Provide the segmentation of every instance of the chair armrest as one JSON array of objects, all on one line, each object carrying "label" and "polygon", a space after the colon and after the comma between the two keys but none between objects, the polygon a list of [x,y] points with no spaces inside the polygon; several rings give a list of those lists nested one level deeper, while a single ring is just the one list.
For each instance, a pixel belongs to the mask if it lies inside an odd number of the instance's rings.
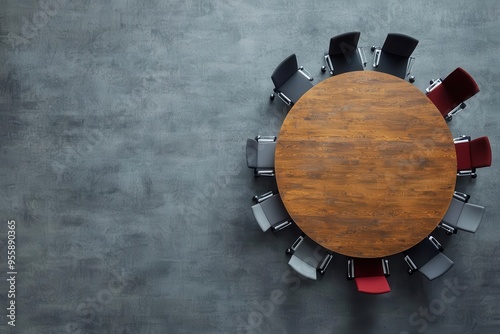
[{"label": "chair armrest", "polygon": [[260,203],[270,198],[274,195],[272,191],[270,191],[261,195],[257,195],[253,197],[253,200],[258,203]]},{"label": "chair armrest", "polygon": [[329,253],[326,253],[319,265],[317,269],[321,275],[325,275],[324,274],[333,257],[333,255]]},{"label": "chair armrest", "polygon": [[440,252],[444,251],[444,249],[437,239],[432,236],[429,236],[428,238],[432,243]]},{"label": "chair armrest", "polygon": [[255,137],[255,140],[258,141],[266,141],[271,142],[276,141],[277,137],[275,136],[261,136],[259,135]]},{"label": "chair armrest", "polygon": [[470,198],[470,195],[467,194],[462,192],[456,191],[454,191],[453,197],[465,203],[467,203]]},{"label": "chair armrest", "polygon": [[386,259],[382,259],[382,263],[384,275],[386,276],[390,276],[389,261]]},{"label": "chair armrest", "polygon": [[283,102],[289,106],[293,103],[292,102],[291,99],[287,97],[284,93],[280,92],[278,92],[278,96]]},{"label": "chair armrest", "polygon": [[254,174],[256,176],[264,176],[271,177],[275,176],[274,170],[270,169],[255,169]]},{"label": "chair armrest", "polygon": [[409,268],[408,273],[411,274],[415,271],[419,269],[417,267],[408,255],[406,255],[404,259],[404,260],[407,264]]},{"label": "chair armrest", "polygon": [[313,78],[309,72],[305,69],[304,68],[303,66],[300,66],[298,70],[300,74],[301,74],[310,81],[313,81]]},{"label": "chair armrest", "polygon": [[470,176],[475,175],[475,174],[474,170],[462,170],[457,172],[457,176],[461,177],[464,176]]},{"label": "chair armrest", "polygon": [[464,109],[465,109],[466,105],[463,101],[462,103],[449,112],[447,115],[448,117],[452,116],[451,117],[457,114]]},{"label": "chair armrest", "polygon": [[409,57],[409,59],[407,69],[407,75],[411,75],[410,74],[415,62],[415,57]]},{"label": "chair armrest", "polygon": [[304,240],[304,236],[299,236],[298,238],[287,251],[287,254],[293,254],[295,251],[300,245],[303,241]]},{"label": "chair armrest", "polygon": [[458,143],[471,141],[471,137],[470,136],[462,135],[461,136],[453,139],[453,140],[455,144]]},{"label": "chair armrest", "polygon": [[373,67],[377,67],[379,65],[381,53],[381,49],[376,48],[374,51],[374,54]]},{"label": "chair armrest", "polygon": [[354,278],[354,261],[353,259],[349,259],[347,263],[347,279],[349,279],[349,280]]},{"label": "chair armrest", "polygon": [[328,66],[330,75],[333,75],[334,73],[334,68],[330,58],[329,54],[325,54],[324,58],[327,65]]},{"label": "chair armrest", "polygon": [[365,58],[364,48],[362,47],[358,47],[357,51],[358,51],[361,61],[363,65],[363,67],[366,67],[367,63],[366,56]]},{"label": "chair armrest", "polygon": [[441,222],[438,226],[438,228],[441,228],[446,231],[447,234],[455,234],[457,233],[457,229],[445,223]]},{"label": "chair armrest", "polygon": [[438,79],[430,81],[432,82],[426,89],[426,93],[428,93],[432,91],[434,89],[443,82],[442,81],[440,78]]},{"label": "chair armrest", "polygon": [[278,231],[283,229],[291,225],[292,223],[292,221],[290,220],[285,220],[283,221],[278,223],[272,226],[272,231]]}]

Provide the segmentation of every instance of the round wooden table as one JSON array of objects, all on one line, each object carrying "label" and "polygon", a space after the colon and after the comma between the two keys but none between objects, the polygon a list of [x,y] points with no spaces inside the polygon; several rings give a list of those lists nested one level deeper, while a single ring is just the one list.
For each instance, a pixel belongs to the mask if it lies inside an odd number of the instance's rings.
[{"label": "round wooden table", "polygon": [[275,159],[276,180],[282,200],[291,217],[303,232],[319,244],[332,251],[352,257],[373,258],[387,256],[401,252],[420,242],[436,228],[450,205],[456,181],[456,156],[452,135],[440,112],[422,92],[408,82],[387,74],[373,71],[347,72],[327,79],[310,89],[292,108],[284,121],[277,140]]}]

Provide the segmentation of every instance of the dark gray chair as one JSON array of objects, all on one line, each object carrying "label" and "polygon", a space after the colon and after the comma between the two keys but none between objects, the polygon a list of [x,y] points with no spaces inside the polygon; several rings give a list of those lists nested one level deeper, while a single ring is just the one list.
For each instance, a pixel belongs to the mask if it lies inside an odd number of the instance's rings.
[{"label": "dark gray chair", "polygon": [[276,144],[277,136],[256,136],[255,138],[251,138],[247,139],[246,150],[246,156],[247,166],[254,169],[254,176],[274,176],[274,159]]},{"label": "dark gray chair", "polygon": [[326,65],[321,67],[321,71],[324,73],[328,67],[330,75],[336,75],[352,71],[362,71],[366,65],[366,61],[363,50],[358,44],[360,32],[349,32],[335,36],[330,39],[329,51],[325,53],[324,58]]},{"label": "dark gray chair", "polygon": [[265,232],[270,229],[274,232],[281,230],[291,225],[293,222],[285,208],[279,194],[275,194],[271,191],[262,195],[252,197],[256,204],[252,206],[252,211],[255,218],[261,229]]},{"label": "dark gray chair", "polygon": [[296,272],[304,277],[314,280],[318,280],[318,274],[323,275],[332,259],[333,255],[326,250],[311,239],[304,235],[300,236],[286,252],[288,255],[292,255],[288,263],[292,268]]},{"label": "dark gray chair", "polygon": [[[393,75],[403,79],[410,75],[414,62],[415,58],[411,56],[419,42],[417,39],[403,34],[395,33],[389,33],[387,36],[382,48],[374,46],[370,50],[374,53],[373,67],[379,71]],[[413,83],[415,80],[415,76],[410,76],[409,81]]]},{"label": "dark gray chair", "polygon": [[269,99],[274,100],[276,93],[284,103],[290,106],[297,102],[301,96],[314,86],[311,82],[313,79],[311,75],[302,67],[298,66],[296,55],[292,54],[284,60],[277,66],[272,75],[271,78],[275,86],[273,95],[272,93]]},{"label": "dark gray chair", "polygon": [[433,236],[429,236],[415,246],[404,252],[404,259],[409,267],[408,273],[411,274],[416,271],[418,271],[428,279],[433,280],[439,277],[448,271],[455,263],[442,253],[443,249],[441,245]]},{"label": "dark gray chair", "polygon": [[447,234],[457,233],[458,229],[472,233],[475,233],[482,219],[485,209],[483,206],[468,203],[470,196],[464,193],[455,191],[452,201],[448,210],[440,224],[439,227],[445,230]]}]

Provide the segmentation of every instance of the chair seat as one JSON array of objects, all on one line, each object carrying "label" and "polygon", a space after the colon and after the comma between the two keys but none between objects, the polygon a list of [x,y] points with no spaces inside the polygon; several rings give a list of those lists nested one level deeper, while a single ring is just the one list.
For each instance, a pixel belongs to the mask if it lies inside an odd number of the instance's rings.
[{"label": "chair seat", "polygon": [[372,276],[370,277],[355,277],[354,279],[356,283],[358,291],[371,294],[378,294],[387,293],[391,291],[389,284],[385,276]]},{"label": "chair seat", "polygon": [[286,95],[292,102],[292,103],[296,103],[300,98],[304,94],[311,88],[313,87],[313,84],[306,78],[297,71],[289,80],[280,87],[279,86],[279,91]]},{"label": "chair seat", "polygon": [[439,84],[432,90],[426,95],[433,103],[437,108],[443,116],[445,116],[463,101],[456,101],[455,99],[443,84]]},{"label": "chair seat", "polygon": [[331,62],[334,68],[334,75],[340,74],[353,71],[360,71],[364,70],[362,62],[358,52],[356,51],[346,55],[342,54],[336,55],[330,55]]},{"label": "chair seat", "polygon": [[257,163],[257,168],[274,168],[275,154],[276,142],[274,141],[260,141],[258,146]]},{"label": "chair seat", "polygon": [[408,57],[404,57],[382,51],[381,54],[379,64],[377,67],[377,71],[383,72],[389,74],[396,76],[402,79],[405,79],[407,74],[408,61]]},{"label": "chair seat", "polygon": [[475,233],[482,219],[484,212],[484,207],[470,203],[466,203],[458,220],[456,227],[460,229],[468,232]]},{"label": "chair seat", "polygon": [[458,200],[455,198],[453,198],[447,211],[445,215],[442,220],[445,223],[454,227],[456,227],[456,224],[460,217],[465,204],[463,201]]},{"label": "chair seat", "polygon": [[470,146],[469,142],[461,142],[455,144],[455,147],[457,159],[457,171],[468,170],[472,169],[471,159]]}]

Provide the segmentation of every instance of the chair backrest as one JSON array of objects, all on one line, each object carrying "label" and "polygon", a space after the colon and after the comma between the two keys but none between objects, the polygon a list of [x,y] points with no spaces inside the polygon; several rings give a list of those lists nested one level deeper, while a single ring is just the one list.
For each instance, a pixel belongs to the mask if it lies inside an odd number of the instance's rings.
[{"label": "chair backrest", "polygon": [[386,38],[381,50],[384,52],[390,53],[398,56],[405,57],[410,57],[419,42],[418,40],[412,37],[403,34],[395,33],[389,33]]},{"label": "chair backrest", "polygon": [[280,63],[276,68],[272,74],[271,78],[276,88],[280,87],[288,81],[298,70],[298,64],[297,59],[295,54],[292,54]]},{"label": "chair backrest", "polygon": [[469,203],[466,203],[462,211],[457,223],[457,227],[458,229],[472,233],[476,232],[479,226],[483,216],[485,209],[483,206],[481,206]]},{"label": "chair backrest", "polygon": [[246,149],[246,155],[247,167],[250,168],[256,168],[259,166],[257,165],[258,159],[257,161],[258,155],[258,148],[259,144],[258,141],[252,138],[248,138],[247,140]]},{"label": "chair backrest", "polygon": [[479,88],[472,76],[463,69],[459,67],[452,72],[444,79],[443,78],[442,84],[454,100],[458,104],[465,101],[479,92]]},{"label": "chair backrest", "polygon": [[349,55],[356,52],[359,39],[360,35],[360,32],[349,32],[335,36],[330,39],[329,52],[328,52],[330,56],[341,55]]},{"label": "chair backrest", "polygon": [[471,162],[472,168],[478,168],[487,167],[491,166],[492,158],[491,148],[489,140],[487,136],[483,136],[470,141],[469,145],[470,149]]},{"label": "chair backrest", "polygon": [[420,273],[422,273],[427,279],[431,280],[435,279],[439,277],[448,271],[454,264],[454,262],[441,252],[438,252],[433,258],[420,268],[418,269]]}]

